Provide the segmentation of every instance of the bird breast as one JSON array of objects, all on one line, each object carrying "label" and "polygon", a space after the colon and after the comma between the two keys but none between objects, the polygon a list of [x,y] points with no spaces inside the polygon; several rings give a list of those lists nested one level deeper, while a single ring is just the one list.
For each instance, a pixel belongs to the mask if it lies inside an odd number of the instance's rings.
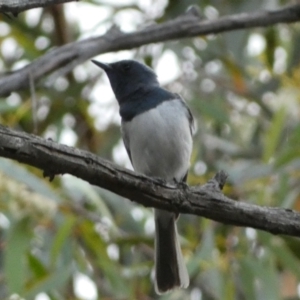
[{"label": "bird breast", "polygon": [[130,121],[122,123],[122,133],[125,144],[130,153],[133,166],[135,170],[149,176],[158,177],[171,182],[175,178],[178,182],[184,177],[188,169],[192,148],[192,139],[191,135],[187,109],[179,99],[165,101],[151,109],[136,116]]}]

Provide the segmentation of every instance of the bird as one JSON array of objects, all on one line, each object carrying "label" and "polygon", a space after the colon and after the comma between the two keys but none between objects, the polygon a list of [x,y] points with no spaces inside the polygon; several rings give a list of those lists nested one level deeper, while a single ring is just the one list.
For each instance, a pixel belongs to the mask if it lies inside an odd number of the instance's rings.
[{"label": "bird", "polygon": [[[169,91],[161,87],[154,71],[146,65],[135,60],[122,60],[111,63],[105,63],[93,60],[91,61],[106,73],[119,106],[119,111],[121,118],[121,132],[123,141],[134,170],[148,176],[159,178],[169,183],[177,183],[186,182],[192,149],[192,137],[194,129],[194,121],[193,116],[186,103],[180,95]],[[176,288],[187,288],[189,284],[189,278],[187,268],[184,261],[179,242],[176,224],[179,214],[154,208],[155,230],[155,290],[157,294],[163,294]]]}]

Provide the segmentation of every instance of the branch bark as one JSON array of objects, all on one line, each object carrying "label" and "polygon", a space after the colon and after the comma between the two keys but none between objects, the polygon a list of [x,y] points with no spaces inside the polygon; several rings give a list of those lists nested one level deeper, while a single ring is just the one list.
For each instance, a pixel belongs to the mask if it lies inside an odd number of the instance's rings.
[{"label": "branch bark", "polygon": [[29,83],[28,74],[32,74],[34,82],[38,82],[42,78],[50,74],[50,82],[59,76],[69,73],[76,66],[97,55],[109,52],[130,49],[152,43],[174,40],[191,37],[196,37],[200,35],[215,34],[222,32],[257,27],[265,27],[280,23],[290,23],[300,21],[300,4],[295,4],[273,11],[265,11],[253,13],[245,13],[222,17],[216,20],[203,20],[192,10],[173,20],[160,24],[153,25],[132,33],[124,33],[114,26],[105,34],[95,38],[91,38],[68,44],[50,51],[30,64],[14,72],[0,75],[0,96],[6,96],[15,91],[28,88]]},{"label": "branch bark", "polygon": [[53,5],[65,3],[75,1],[79,1],[77,0],[0,0],[0,13],[11,13],[15,16],[16,16],[21,12],[34,8],[41,7],[45,7]]},{"label": "branch bark", "polygon": [[123,168],[103,159],[89,152],[58,144],[50,140],[46,140],[30,134],[16,131],[0,125],[0,156],[12,159],[38,168],[44,171],[44,175],[52,177],[55,175],[69,173],[99,187],[104,188],[147,207],[153,207],[176,212],[198,215],[226,224],[257,228],[275,234],[283,234],[300,237],[300,214],[292,210],[280,208],[264,207],[232,200],[222,194],[221,190],[225,182],[227,176],[224,172],[220,172],[204,186],[197,186],[189,187],[181,184],[177,186],[164,183],[160,180],[148,177]]}]

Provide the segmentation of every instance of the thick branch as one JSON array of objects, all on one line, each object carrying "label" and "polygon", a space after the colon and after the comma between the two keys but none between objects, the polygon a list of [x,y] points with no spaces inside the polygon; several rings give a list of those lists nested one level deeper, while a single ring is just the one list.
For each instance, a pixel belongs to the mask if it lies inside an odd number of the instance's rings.
[{"label": "thick branch", "polygon": [[51,175],[69,173],[97,186],[101,187],[148,207],[154,207],[176,212],[198,215],[220,222],[232,225],[251,227],[267,231],[276,234],[284,234],[294,236],[300,236],[300,214],[289,209],[264,207],[232,200],[222,194],[221,189],[226,179],[226,175],[221,172],[205,185],[201,187],[173,186],[156,179],[150,178],[125,169],[85,151],[58,144],[50,140],[45,140],[39,137],[22,132],[18,132],[0,125],[0,156],[10,158],[44,170],[44,174]]},{"label": "thick branch", "polygon": [[220,18],[216,20],[202,20],[194,13],[188,12],[174,20],[160,24],[150,26],[136,32],[130,33],[123,33],[114,27],[102,36],[68,44],[50,51],[30,64],[14,72],[6,74],[0,75],[0,96],[5,96],[10,94],[11,92],[27,88],[29,84],[28,74],[32,74],[35,83],[46,75],[51,74],[52,78],[56,78],[58,74],[66,74],[76,66],[96,55],[108,52],[135,48],[146,44],[199,36],[200,35],[214,34],[222,32],[257,27],[264,27],[280,23],[288,23],[300,21],[300,4],[296,4],[274,11],[267,11],[252,13],[244,13]]},{"label": "thick branch", "polygon": [[11,13],[14,15],[16,15],[21,12],[27,10],[34,8],[41,7],[45,7],[58,4],[70,2],[75,1],[79,1],[77,0],[0,0],[0,12],[5,13]]}]

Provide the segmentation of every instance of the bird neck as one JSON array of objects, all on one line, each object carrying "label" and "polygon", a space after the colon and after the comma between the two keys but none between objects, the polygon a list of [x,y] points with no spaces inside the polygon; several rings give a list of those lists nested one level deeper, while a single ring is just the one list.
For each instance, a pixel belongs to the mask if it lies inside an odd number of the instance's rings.
[{"label": "bird neck", "polygon": [[151,86],[144,84],[139,84],[134,87],[135,88],[131,87],[129,92],[127,93],[123,91],[122,96],[117,97],[117,99],[119,103],[120,106],[125,104],[129,102],[133,102],[137,103],[143,101],[143,99],[149,95],[157,85],[149,85]]},{"label": "bird neck", "polygon": [[148,86],[149,85],[137,88],[134,92],[118,100],[120,108],[120,111],[119,111],[123,121],[130,121],[136,116],[149,110],[154,108],[163,102],[174,99],[174,94],[171,93],[164,89],[159,87],[158,85],[150,87]]}]

